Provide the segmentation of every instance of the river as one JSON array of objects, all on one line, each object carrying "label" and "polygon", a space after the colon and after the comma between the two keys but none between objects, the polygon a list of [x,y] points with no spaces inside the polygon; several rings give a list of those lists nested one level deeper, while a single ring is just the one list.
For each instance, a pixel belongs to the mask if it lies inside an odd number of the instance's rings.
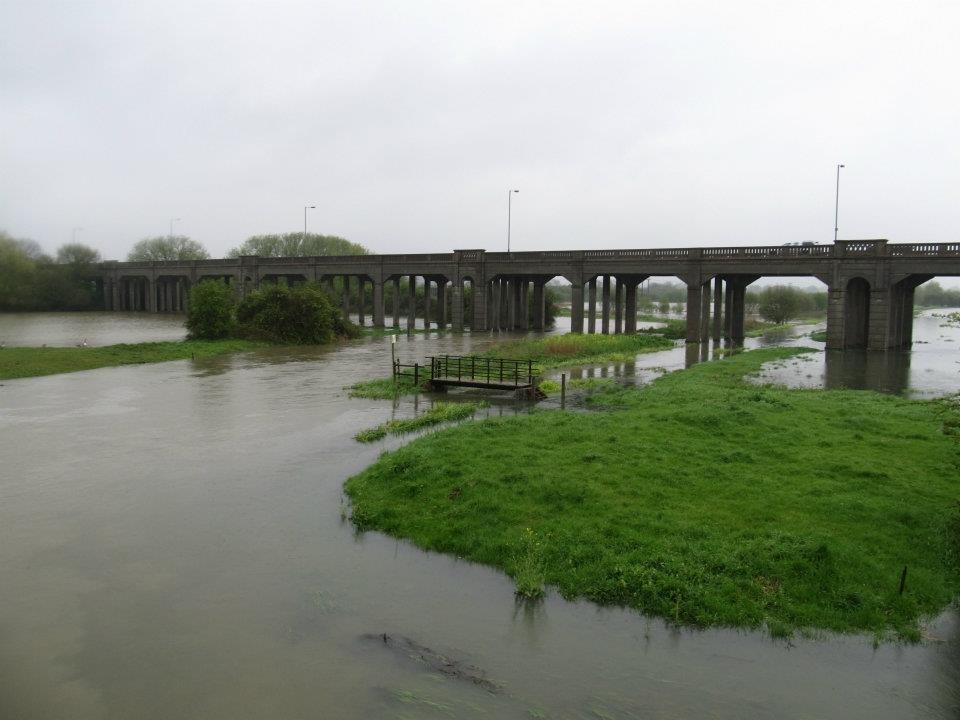
[{"label": "river", "polygon": [[[403,440],[392,438],[366,447],[351,440],[356,431],[395,416],[409,416],[432,401],[426,397],[389,402],[350,399],[343,387],[389,371],[389,339],[369,338],[326,350],[271,351],[2,382],[0,396],[0,718],[114,718],[955,718],[960,712],[960,621],[949,611],[930,624],[928,642],[911,646],[872,643],[870,636],[840,636],[776,641],[756,632],[678,629],[626,610],[564,600],[552,594],[535,606],[516,603],[510,580],[496,570],[420,550],[377,533],[356,534],[345,518],[342,482]],[[490,337],[431,333],[400,337],[397,350],[406,361],[436,353],[460,354],[484,347]],[[592,372],[631,378],[654,366],[680,367],[694,359],[682,348],[645,357],[633,368],[610,366]],[[922,387],[925,364],[913,353],[904,390]],[[73,344],[76,327],[58,335],[47,327],[47,344]],[[124,336],[113,328],[84,327],[85,338]],[[778,369],[788,375],[829,375],[825,368]],[[489,680],[493,687],[457,677],[458,668]],[[15,338],[7,316],[0,316],[0,339]],[[167,339],[142,328],[126,339]],[[493,404],[490,413],[514,412],[513,401]]]}]

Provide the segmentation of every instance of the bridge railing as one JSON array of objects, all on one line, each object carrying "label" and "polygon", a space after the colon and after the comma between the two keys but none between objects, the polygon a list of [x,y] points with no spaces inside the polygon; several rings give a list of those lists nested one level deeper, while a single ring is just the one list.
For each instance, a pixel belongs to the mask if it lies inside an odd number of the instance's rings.
[{"label": "bridge railing", "polygon": [[466,381],[493,384],[520,386],[532,385],[534,380],[533,360],[506,359],[475,356],[429,356],[429,379]]}]

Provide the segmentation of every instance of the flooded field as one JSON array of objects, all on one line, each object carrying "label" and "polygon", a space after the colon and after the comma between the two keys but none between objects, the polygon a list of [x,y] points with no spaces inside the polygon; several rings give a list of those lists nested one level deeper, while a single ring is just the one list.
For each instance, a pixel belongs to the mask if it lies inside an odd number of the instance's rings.
[{"label": "flooded field", "polygon": [[[407,417],[433,402],[428,395],[391,402],[350,399],[344,386],[389,373],[389,338],[365,339],[327,350],[268,350],[235,356],[5,381],[0,392],[0,718],[673,718],[956,718],[960,712],[960,621],[951,611],[932,622],[923,645],[874,645],[868,636],[775,640],[753,632],[679,630],[635,613],[549,596],[539,605],[517,604],[510,580],[497,571],[422,551],[374,532],[358,536],[345,518],[342,482],[404,439],[392,438],[367,446],[354,442],[353,433],[394,417]],[[62,316],[36,316],[47,329],[34,329],[26,316],[0,316],[0,339],[46,337],[7,344],[71,344],[77,335],[114,342],[171,339],[177,324],[152,326],[156,316],[132,316],[128,335],[112,316],[80,330]],[[946,337],[941,348],[931,341],[910,355],[902,390],[923,396],[957,390],[957,352]],[[461,354],[483,348],[491,337],[432,333],[400,337],[398,351],[405,362],[439,353]],[[701,359],[682,346],[623,365],[581,371],[633,380]],[[830,383],[832,361],[821,352],[802,364],[769,369],[766,378],[796,384]],[[486,411],[497,415],[526,409],[506,397]]]}]

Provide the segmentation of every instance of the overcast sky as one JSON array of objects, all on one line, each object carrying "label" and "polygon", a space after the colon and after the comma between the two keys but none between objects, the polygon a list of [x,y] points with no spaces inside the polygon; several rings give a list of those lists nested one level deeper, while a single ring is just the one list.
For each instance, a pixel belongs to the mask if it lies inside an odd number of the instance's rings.
[{"label": "overcast sky", "polygon": [[893,242],[960,241],[960,4],[953,2],[521,2],[270,2],[6,0],[0,6],[0,230],[39,241],[49,252],[76,235],[108,258],[122,259],[135,241],[170,229],[201,241],[217,257],[252,234],[303,230],[303,206],[311,203],[309,230],[343,236],[378,252],[447,252],[455,248],[506,249],[507,191],[514,187],[512,249],[704,246],[832,241],[836,163],[845,163],[840,185],[840,238],[887,237]]}]

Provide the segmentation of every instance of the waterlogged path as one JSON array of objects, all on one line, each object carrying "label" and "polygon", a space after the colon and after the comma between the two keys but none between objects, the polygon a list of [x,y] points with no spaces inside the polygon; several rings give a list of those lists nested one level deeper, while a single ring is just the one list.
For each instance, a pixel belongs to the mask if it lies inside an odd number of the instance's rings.
[{"label": "waterlogged path", "polygon": [[[852,637],[776,642],[753,632],[676,630],[633,613],[550,597],[535,607],[515,604],[511,582],[496,571],[418,550],[373,532],[358,537],[343,517],[341,483],[401,439],[364,446],[351,440],[356,431],[431,403],[429,397],[388,402],[349,399],[342,386],[387,372],[389,341],[375,338],[326,351],[278,351],[6,381],[0,392],[0,718],[531,718],[743,718],[954,718],[960,707],[960,623],[948,612],[930,627],[931,641],[921,646],[872,645],[870,638]],[[486,345],[488,338],[416,335],[397,344],[405,361],[436,353],[462,354]],[[635,368],[608,367],[594,373],[626,377],[641,367],[681,367],[687,359],[683,348],[642,358]],[[490,413],[514,412],[512,401],[494,404]]]}]

